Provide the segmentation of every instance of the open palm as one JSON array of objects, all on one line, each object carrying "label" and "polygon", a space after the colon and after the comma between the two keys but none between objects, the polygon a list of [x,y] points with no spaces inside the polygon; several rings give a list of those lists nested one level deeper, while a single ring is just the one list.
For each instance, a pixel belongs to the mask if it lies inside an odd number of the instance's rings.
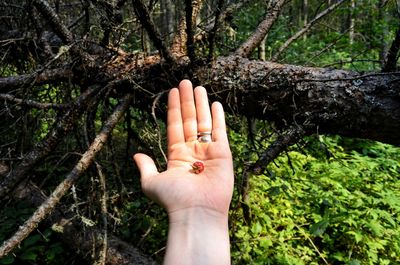
[{"label": "open palm", "polygon": [[[167,127],[168,141],[168,166],[166,171],[159,173],[152,159],[145,154],[136,154],[134,158],[140,170],[142,187],[145,194],[165,207],[169,212],[195,207],[203,207],[226,214],[228,210],[233,190],[233,173],[232,158],[226,133],[226,129],[222,105],[217,102],[213,103],[210,111],[206,90],[202,87],[196,87],[194,91],[192,85],[189,80],[183,80],[179,85],[179,89],[175,88],[171,89],[168,99],[168,123]],[[212,132],[212,142],[198,142],[198,132]],[[197,174],[192,170],[192,164],[197,161],[201,161],[205,167],[201,173]]]}]

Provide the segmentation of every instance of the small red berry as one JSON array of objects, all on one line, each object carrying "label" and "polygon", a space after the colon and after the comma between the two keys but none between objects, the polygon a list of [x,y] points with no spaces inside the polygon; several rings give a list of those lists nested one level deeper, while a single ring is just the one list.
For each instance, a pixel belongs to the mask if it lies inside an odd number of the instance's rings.
[{"label": "small red berry", "polygon": [[204,171],[204,166],[203,162],[197,161],[193,163],[192,166],[193,172],[196,174],[198,174]]}]

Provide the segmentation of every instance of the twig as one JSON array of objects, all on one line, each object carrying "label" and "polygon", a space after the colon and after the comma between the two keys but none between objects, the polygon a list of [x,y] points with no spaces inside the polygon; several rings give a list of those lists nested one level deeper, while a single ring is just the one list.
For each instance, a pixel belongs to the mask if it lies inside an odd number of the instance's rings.
[{"label": "twig", "polygon": [[[85,225],[77,218],[69,219],[74,214],[65,204],[59,203],[56,208],[49,215],[44,222],[45,225],[50,227],[54,225],[62,229],[64,234],[59,238],[73,250],[87,258],[94,264],[96,259],[90,255],[84,255],[90,251],[93,244],[100,245],[98,239],[102,237],[103,231],[98,225],[90,226]],[[108,235],[107,264],[114,265],[112,264],[125,265],[132,264],[153,265],[157,264],[148,257],[142,254],[138,249],[116,237],[110,232]],[[19,186],[13,194],[13,198],[18,200],[23,199],[30,202],[34,206],[39,207],[47,198],[44,192],[30,181],[23,182]],[[86,233],[81,233],[83,228]]]},{"label": "twig", "polygon": [[69,79],[73,77],[73,72],[69,69],[65,69],[59,68],[57,69],[46,70],[40,71],[40,70],[33,73],[15,76],[4,77],[0,78],[0,90],[3,89],[11,90],[16,88],[25,87],[33,84],[38,85],[49,83],[53,81],[61,82]]},{"label": "twig", "polygon": [[57,145],[61,137],[71,130],[77,118],[86,106],[87,102],[94,93],[96,89],[89,89],[81,95],[66,113],[62,116],[60,120],[56,121],[55,125],[41,142],[37,143],[35,147],[28,153],[24,156],[22,160],[15,169],[11,171],[8,175],[2,178],[0,184],[0,199],[7,195],[24,177],[26,173],[30,171],[38,162],[49,154]]},{"label": "twig", "polygon": [[107,256],[108,240],[108,223],[107,214],[108,216],[107,206],[108,196],[106,188],[106,180],[103,171],[102,167],[96,162],[96,167],[98,172],[100,183],[102,193],[101,204],[101,209],[103,224],[104,229],[103,236],[103,243],[102,248],[100,252],[99,259],[99,264],[101,265],[105,265],[106,263]]},{"label": "twig", "polygon": [[71,187],[76,180],[81,176],[92,163],[96,154],[101,150],[109,135],[128,107],[131,99],[131,95],[126,95],[105,123],[102,130],[96,137],[89,148],[83,155],[82,157],[72,170],[67,176],[64,181],[59,184],[53,192],[46,200],[19,229],[13,236],[3,243],[0,249],[0,258],[5,256],[9,253],[27,237],[33,230],[37,228],[38,224],[49,215],[61,199]]},{"label": "twig", "polygon": [[322,54],[327,51],[339,42],[348,32],[350,28],[349,28],[343,32],[335,39],[328,45],[316,53],[315,54],[315,55],[306,61],[305,64],[306,65],[308,64],[316,58],[320,56]]},{"label": "twig", "polygon": [[250,169],[253,173],[257,174],[261,174],[264,168],[273,160],[283,151],[288,147],[296,143],[304,134],[304,129],[299,126],[289,128],[280,135],[278,137],[267,149],[266,151],[262,153],[257,161],[252,165]]},{"label": "twig", "polygon": [[42,15],[45,19],[47,19],[57,34],[62,39],[64,43],[69,43],[73,42],[73,35],[68,29],[61,21],[57,14],[56,13],[49,5],[47,1],[41,0],[34,0],[33,3],[34,5]]},{"label": "twig", "polygon": [[14,102],[21,105],[35,108],[42,109],[65,109],[71,105],[68,104],[46,103],[43,103],[28,99],[22,99],[18,98],[13,95],[0,93],[0,98],[10,101]]},{"label": "twig", "polygon": [[289,47],[290,44],[299,38],[311,29],[311,27],[321,19],[330,13],[347,0],[341,0],[334,4],[333,4],[323,11],[316,15],[316,16],[313,20],[308,23],[300,30],[285,42],[274,55],[271,59],[271,61],[277,61],[280,56],[283,52],[285,50]]},{"label": "twig", "polygon": [[389,50],[386,58],[385,63],[382,69],[383,72],[388,72],[396,70],[397,55],[399,51],[400,47],[400,24],[399,27],[396,33],[396,36],[392,43],[392,44]]},{"label": "twig", "polygon": [[277,0],[275,4],[268,11],[264,19],[257,27],[253,34],[235,51],[235,55],[247,58],[251,55],[252,51],[261,43],[267,34],[278,18],[281,10],[286,0]]},{"label": "twig", "polygon": [[214,25],[209,35],[209,48],[208,61],[211,61],[213,57],[214,51],[215,38],[217,33],[217,31],[220,25],[221,19],[220,20],[223,5],[225,1],[226,0],[218,0],[217,8],[216,10],[214,22]]},{"label": "twig", "polygon": [[143,26],[146,30],[150,38],[154,45],[159,51],[160,52],[162,57],[166,60],[166,62],[170,64],[174,64],[175,61],[173,57],[163,41],[160,34],[152,20],[148,9],[145,5],[142,0],[132,0],[133,8],[134,6],[135,13],[138,18]]},{"label": "twig", "polygon": [[193,11],[192,0],[185,0],[185,10],[186,30],[186,36],[187,34],[186,43],[187,49],[189,60],[190,58],[191,63],[195,63],[196,58],[195,54],[193,34]]},{"label": "twig", "polygon": [[166,164],[168,161],[167,157],[163,149],[162,144],[162,137],[161,132],[157,119],[155,112],[156,107],[162,95],[168,91],[163,91],[159,93],[158,93],[153,102],[152,107],[152,113],[151,111],[152,116],[157,128],[158,140],[158,146],[163,157],[165,161]]},{"label": "twig", "polygon": [[[258,160],[254,163],[248,166],[243,170],[243,174],[241,187],[242,201],[246,203],[249,189],[249,181],[251,173],[257,174],[261,174],[268,164],[281,154],[287,148],[292,145],[296,143],[305,133],[302,127],[299,126],[289,127],[289,128],[277,137],[277,138],[260,156]],[[250,216],[246,215],[247,210],[245,203],[242,204],[243,211],[245,214],[245,219]]]},{"label": "twig", "polygon": [[295,224],[294,224],[295,226],[303,235],[310,243],[315,250],[324,262],[325,264],[329,265],[329,262],[324,258],[322,254],[318,249],[317,247],[309,236],[306,234],[302,228]]}]

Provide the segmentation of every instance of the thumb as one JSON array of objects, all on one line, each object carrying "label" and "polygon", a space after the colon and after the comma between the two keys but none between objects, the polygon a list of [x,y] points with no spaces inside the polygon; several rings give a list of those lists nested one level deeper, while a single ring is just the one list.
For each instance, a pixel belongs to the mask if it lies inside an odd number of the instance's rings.
[{"label": "thumb", "polygon": [[154,162],[153,159],[146,155],[141,153],[136,153],[133,158],[139,168],[142,184],[147,179],[159,173]]}]

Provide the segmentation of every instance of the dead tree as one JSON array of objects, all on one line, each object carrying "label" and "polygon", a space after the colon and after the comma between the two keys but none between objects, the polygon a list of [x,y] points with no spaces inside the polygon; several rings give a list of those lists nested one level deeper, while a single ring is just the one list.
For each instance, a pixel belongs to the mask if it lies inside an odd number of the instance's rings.
[{"label": "dead tree", "polygon": [[[204,1],[185,1],[176,6],[177,23],[164,28],[176,28],[175,35],[170,44],[158,29],[156,16],[151,12],[158,7],[148,5],[142,0],[95,1],[91,0],[78,2],[37,0],[27,1],[5,0],[0,9],[4,17],[0,26],[1,59],[0,98],[3,123],[1,129],[14,131],[2,140],[0,154],[10,170],[0,178],[0,199],[4,205],[14,198],[13,193],[32,173],[39,164],[55,152],[77,152],[84,153],[48,198],[39,204],[36,211],[0,249],[0,257],[7,255],[43,220],[55,213],[61,199],[76,181],[86,177],[85,171],[92,169],[96,154],[101,153],[119,120],[124,119],[128,138],[135,143],[135,149],[143,148],[150,152],[155,152],[138,135],[132,126],[129,108],[162,116],[165,109],[156,107],[165,91],[174,86],[183,78],[189,78],[207,88],[212,99],[221,101],[229,112],[270,122],[279,134],[276,140],[260,157],[258,161],[247,167],[244,180],[252,173],[258,173],[289,146],[294,144],[305,135],[320,134],[334,134],[380,141],[400,146],[400,72],[395,71],[399,47],[398,30],[383,71],[365,73],[343,70],[300,66],[253,60],[251,55],[273,28],[289,1],[279,0],[268,1],[264,16],[252,34],[228,55],[216,57],[214,52],[221,43],[218,39],[227,24],[232,23],[232,15],[251,1],[217,1],[213,17],[201,18]],[[340,1],[323,11],[285,42],[273,58],[277,59],[287,47],[345,1]],[[41,137],[33,138],[39,133],[32,109],[42,118],[48,112],[52,121]],[[132,42],[140,40],[140,32],[145,32],[152,44],[152,54],[143,53]],[[59,145],[70,139],[72,134],[77,135],[73,151]],[[95,118],[98,113],[103,113],[103,129],[96,134]],[[113,248],[114,256],[128,255],[129,248]],[[115,264],[122,261],[114,261],[108,256],[102,263]],[[77,230],[71,229],[68,233],[72,239]],[[143,264],[152,264],[151,259],[144,259]],[[106,111],[113,107],[114,111]]]}]

